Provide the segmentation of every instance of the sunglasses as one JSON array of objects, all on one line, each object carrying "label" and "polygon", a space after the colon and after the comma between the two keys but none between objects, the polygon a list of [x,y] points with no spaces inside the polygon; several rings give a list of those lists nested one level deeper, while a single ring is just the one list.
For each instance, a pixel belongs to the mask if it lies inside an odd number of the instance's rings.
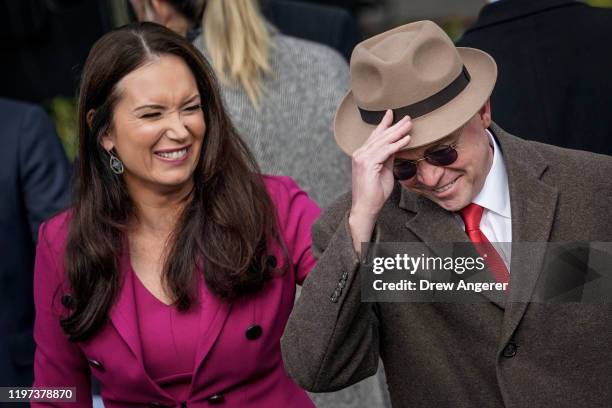
[{"label": "sunglasses", "polygon": [[456,149],[457,144],[456,142],[449,145],[439,145],[425,152],[425,155],[421,158],[416,160],[396,159],[394,163],[393,173],[396,180],[407,180],[413,178],[417,173],[417,167],[418,163],[424,160],[433,165],[438,166],[447,166],[455,162],[458,157],[458,153]]}]

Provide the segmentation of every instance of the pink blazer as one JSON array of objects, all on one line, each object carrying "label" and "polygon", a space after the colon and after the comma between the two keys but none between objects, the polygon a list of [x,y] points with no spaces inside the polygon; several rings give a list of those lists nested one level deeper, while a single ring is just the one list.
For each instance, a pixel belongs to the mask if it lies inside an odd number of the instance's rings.
[{"label": "pink blazer", "polygon": [[[36,343],[34,387],[76,387],[77,403],[32,403],[33,407],[42,406],[91,407],[90,373],[101,382],[102,397],[107,408],[160,406],[177,407],[205,407],[212,405],[227,407],[314,407],[307,395],[286,374],[280,352],[280,339],[293,304],[296,283],[301,284],[316,262],[311,253],[311,226],[320,213],[317,206],[290,178],[265,176],[265,183],[277,209],[281,231],[289,252],[291,264],[287,274],[272,279],[259,293],[228,304],[220,301],[202,285],[201,293],[202,305],[200,342],[196,352],[197,361],[188,401],[176,401],[156,384],[144,370],[132,291],[132,280],[128,279],[129,261],[125,255],[119,263],[124,278],[118,298],[111,311],[109,323],[91,340],[79,343],[70,343],[59,325],[59,316],[67,314],[60,298],[69,291],[64,276],[63,259],[68,223],[66,211],[41,225],[36,256],[34,290],[36,309],[34,335]],[[255,324],[262,328],[260,335],[251,341],[245,333],[251,328],[250,337],[256,337],[260,329],[251,329]],[[280,262],[283,258],[279,248],[272,248],[272,252]]]}]

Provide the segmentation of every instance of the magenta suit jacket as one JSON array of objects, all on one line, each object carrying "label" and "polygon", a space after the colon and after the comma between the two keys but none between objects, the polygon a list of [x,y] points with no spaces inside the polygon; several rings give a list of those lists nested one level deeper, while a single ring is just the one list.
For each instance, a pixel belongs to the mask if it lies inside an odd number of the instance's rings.
[{"label": "magenta suit jacket", "polygon": [[[286,374],[280,352],[280,338],[293,305],[296,283],[300,284],[316,263],[311,253],[311,226],[320,213],[318,207],[290,178],[265,176],[265,183],[277,209],[281,232],[287,246],[291,264],[287,273],[273,279],[258,293],[229,304],[221,301],[201,285],[202,309],[200,342],[196,354],[197,362],[189,398],[185,401],[175,401],[150,378],[144,369],[131,282],[129,275],[129,254],[120,259],[120,271],[124,277],[118,298],[110,313],[109,323],[92,339],[81,343],[70,343],[59,325],[59,317],[68,313],[61,301],[62,296],[69,293],[64,274],[63,257],[69,218],[67,211],[44,223],[40,230],[35,267],[35,290],[36,316],[34,334],[36,343],[34,387],[76,387],[78,404],[31,404],[34,406],[91,407],[90,373],[100,381],[106,408],[159,406],[180,407],[205,407],[212,405],[227,407],[314,407],[307,395]],[[246,331],[254,325],[262,327],[261,335],[253,341],[247,338]],[[271,252],[280,262],[283,258],[279,248],[272,248]]]}]

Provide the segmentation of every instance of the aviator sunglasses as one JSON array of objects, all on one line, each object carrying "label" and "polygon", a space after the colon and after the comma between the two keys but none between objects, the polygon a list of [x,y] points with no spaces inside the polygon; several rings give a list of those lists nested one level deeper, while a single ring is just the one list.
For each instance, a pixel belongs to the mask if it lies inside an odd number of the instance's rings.
[{"label": "aviator sunglasses", "polygon": [[413,178],[417,173],[417,169],[418,163],[424,160],[433,165],[438,166],[447,166],[455,162],[458,157],[458,153],[456,149],[457,143],[455,142],[448,145],[439,145],[434,147],[430,150],[426,151],[424,156],[416,160],[396,159],[395,158],[393,172],[395,179],[401,181]]}]

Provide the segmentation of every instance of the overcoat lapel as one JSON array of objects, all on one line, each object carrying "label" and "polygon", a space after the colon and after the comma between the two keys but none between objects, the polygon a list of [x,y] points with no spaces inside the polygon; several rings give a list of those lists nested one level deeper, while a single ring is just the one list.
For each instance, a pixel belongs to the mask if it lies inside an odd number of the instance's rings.
[{"label": "overcoat lapel", "polygon": [[494,124],[491,129],[497,137],[502,149],[507,168],[510,194],[512,217],[512,241],[519,245],[513,245],[510,275],[509,303],[504,317],[500,350],[507,344],[523,316],[536,286],[542,267],[545,256],[546,243],[549,239],[554,220],[558,196],[558,190],[540,180],[548,166],[543,157],[531,149],[529,145],[523,141],[513,139]]},{"label": "overcoat lapel", "polygon": [[[445,243],[471,243],[467,235],[458,224],[453,214],[445,210],[430,200],[423,197],[417,197],[413,194],[408,193],[405,189],[402,189],[402,195],[400,207],[416,213],[406,224],[406,227],[430,248],[434,252],[441,256],[449,255],[440,253],[436,248],[436,244]],[[504,310],[505,305],[505,296],[498,291],[484,291],[478,293]],[[474,277],[481,282],[487,282],[494,283],[495,281],[491,274],[487,272],[476,275],[471,279],[466,277],[467,282],[472,281]]]}]

